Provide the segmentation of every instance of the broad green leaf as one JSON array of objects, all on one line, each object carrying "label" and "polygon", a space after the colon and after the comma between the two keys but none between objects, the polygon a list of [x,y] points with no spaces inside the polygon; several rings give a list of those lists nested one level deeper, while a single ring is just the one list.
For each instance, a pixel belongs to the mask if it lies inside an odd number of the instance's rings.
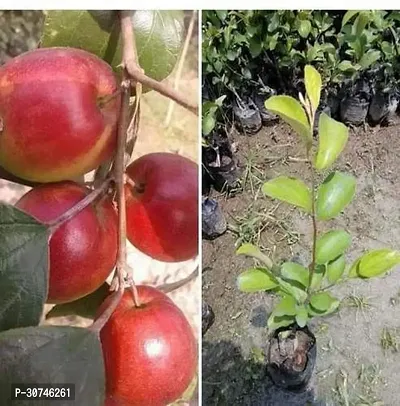
[{"label": "broad green leaf", "polygon": [[370,50],[363,55],[359,62],[359,64],[362,68],[363,69],[367,69],[381,58],[381,52],[376,50]]},{"label": "broad green leaf", "polygon": [[291,316],[287,315],[277,316],[272,313],[268,319],[267,325],[270,330],[276,330],[282,327],[287,327],[295,323],[295,316]]},{"label": "broad green leaf", "polygon": [[350,234],[343,230],[331,230],[321,236],[317,239],[316,246],[316,264],[325,264],[333,260],[344,253],[351,244],[351,238]]},{"label": "broad green leaf", "polygon": [[202,119],[202,131],[203,135],[208,135],[212,132],[215,127],[216,123],[216,120],[214,116],[210,114],[206,114]]},{"label": "broad green leaf", "polygon": [[338,68],[339,70],[344,72],[348,71],[352,71],[354,72],[360,69],[362,67],[358,65],[353,65],[350,61],[346,60],[343,60],[343,61],[339,63]]},{"label": "broad green leaf", "polygon": [[295,316],[296,312],[296,303],[295,299],[291,296],[284,296],[274,308],[273,313],[277,316],[281,316],[286,315]]},{"label": "broad green leaf", "polygon": [[365,278],[370,278],[382,275],[390,270],[395,266],[400,264],[400,252],[395,250],[387,249],[381,249],[377,250],[373,250],[369,251],[360,257],[358,265],[356,269],[358,276]]},{"label": "broad green leaf", "polygon": [[[44,34],[42,40],[41,47],[52,47],[63,46],[83,49],[98,56],[110,64],[117,71],[121,61],[122,51],[118,18],[116,12],[111,10],[98,10],[89,12],[84,10],[49,10],[46,17]],[[184,21],[182,12],[173,10],[138,10],[132,15],[137,51],[140,65],[144,70],[146,74],[156,80],[161,81],[171,74],[178,60],[184,40]]]},{"label": "broad green leaf", "polygon": [[286,122],[300,135],[307,146],[311,145],[312,141],[311,129],[305,112],[301,104],[297,100],[290,96],[273,96],[265,101],[265,105],[266,109],[273,113],[278,115]]},{"label": "broad green leaf", "polygon": [[351,19],[359,13],[359,10],[350,10],[346,12],[342,20],[342,27],[348,23]]},{"label": "broad green leaf", "polygon": [[308,319],[308,312],[305,306],[303,305],[299,306],[297,306],[296,310],[296,314],[295,318],[297,323],[301,328],[306,326]]},{"label": "broad green leaf", "polygon": [[298,282],[284,279],[284,278],[276,276],[276,278],[282,291],[293,297],[299,303],[303,303],[306,301],[307,297],[307,292],[302,288],[298,287]]},{"label": "broad green leaf", "polygon": [[0,331],[21,327],[34,326],[39,324],[44,304],[47,298],[49,261],[48,244],[50,233],[47,227],[32,217],[12,206],[0,202]]},{"label": "broad green leaf", "polygon": [[317,170],[323,170],[331,166],[336,160],[344,149],[348,139],[348,128],[343,124],[329,117],[326,113],[322,112],[319,118],[319,142],[318,149],[314,165]]},{"label": "broad green leaf", "polygon": [[264,268],[255,268],[244,271],[240,274],[237,279],[237,285],[239,289],[243,292],[254,292],[265,291],[273,289],[279,286],[279,285],[274,275],[268,269]]},{"label": "broad green leaf", "polygon": [[280,176],[267,182],[261,187],[264,194],[272,198],[275,198],[301,208],[307,212],[311,212],[312,202],[311,192],[307,186],[300,180],[294,177]]},{"label": "broad green leaf", "polygon": [[76,315],[86,318],[90,319],[94,319],[98,312],[99,307],[110,294],[110,287],[106,282],[97,289],[97,290],[90,294],[82,298],[72,302],[55,305],[46,315],[46,319]]},{"label": "broad green leaf", "polygon": [[326,274],[328,281],[332,284],[337,282],[342,276],[344,272],[346,264],[345,257],[342,255],[327,264],[327,269]]},{"label": "broad green leaf", "polygon": [[311,284],[311,288],[312,290],[316,290],[320,288],[326,271],[326,269],[325,265],[321,265],[317,264],[315,267],[315,272],[314,270],[313,278]]},{"label": "broad green leaf", "polygon": [[321,77],[317,70],[311,65],[305,65],[305,82],[306,92],[311,102],[312,107],[315,113],[319,105],[322,83]]},{"label": "broad green leaf", "polygon": [[339,214],[352,200],[355,194],[356,188],[356,181],[353,176],[339,172],[332,172],[319,187],[317,196],[316,205],[317,218],[320,220],[330,220]]},{"label": "broad green leaf", "polygon": [[298,31],[301,37],[303,38],[307,38],[310,33],[312,27],[311,26],[311,22],[307,20],[300,20],[299,26],[298,27]]},{"label": "broad green leaf", "polygon": [[266,255],[261,252],[257,247],[249,243],[246,243],[239,247],[236,252],[236,255],[243,255],[247,256],[252,257],[262,262],[268,269],[272,269],[273,267],[273,263],[271,259]]},{"label": "broad green leaf", "polygon": [[309,314],[313,316],[324,316],[329,314],[333,312],[339,307],[340,301],[327,292],[321,292],[315,294],[311,296],[310,301],[308,308]]},{"label": "broad green leaf", "polygon": [[292,262],[286,262],[281,265],[281,276],[287,281],[296,282],[300,285],[297,286],[304,289],[308,286],[309,278],[309,271],[304,267],[299,264]]},{"label": "broad green leaf", "polygon": [[22,383],[27,384],[32,383],[75,384],[75,404],[84,405],[103,406],[105,395],[105,375],[102,350],[98,334],[88,329],[72,327],[40,326],[14,329],[0,333],[0,393],[5,394],[10,393],[11,383]]}]

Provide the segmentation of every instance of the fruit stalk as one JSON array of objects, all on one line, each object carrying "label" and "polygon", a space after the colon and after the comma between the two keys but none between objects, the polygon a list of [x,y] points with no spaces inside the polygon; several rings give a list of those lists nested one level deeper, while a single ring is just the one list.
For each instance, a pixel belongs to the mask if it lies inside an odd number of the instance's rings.
[{"label": "fruit stalk", "polygon": [[157,81],[145,75],[139,67],[136,60],[135,51],[136,47],[134,45],[133,29],[131,15],[132,11],[121,11],[121,32],[123,47],[123,65],[131,78],[134,82],[138,82],[145,86],[150,88],[167,97],[173,100],[180,105],[198,116],[198,105],[187,100],[178,92],[168,85]]},{"label": "fruit stalk", "polygon": [[112,177],[108,177],[99,187],[95,189],[79,202],[61,215],[47,224],[53,234],[59,227],[72,218],[84,209],[101,195],[108,189],[109,185],[113,179]]}]

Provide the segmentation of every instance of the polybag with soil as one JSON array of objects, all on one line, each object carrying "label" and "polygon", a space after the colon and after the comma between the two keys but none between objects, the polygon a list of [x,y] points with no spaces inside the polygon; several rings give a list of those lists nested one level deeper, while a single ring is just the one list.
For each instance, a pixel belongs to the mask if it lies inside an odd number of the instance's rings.
[{"label": "polybag with soil", "polygon": [[224,234],[227,229],[227,223],[219,205],[217,201],[213,199],[209,198],[203,198],[202,205],[202,234],[204,239],[212,240]]}]

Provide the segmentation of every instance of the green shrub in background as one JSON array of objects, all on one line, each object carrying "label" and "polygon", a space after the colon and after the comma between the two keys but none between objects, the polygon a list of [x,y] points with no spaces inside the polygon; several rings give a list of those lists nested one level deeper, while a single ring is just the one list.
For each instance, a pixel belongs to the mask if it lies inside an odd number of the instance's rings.
[{"label": "green shrub in background", "polygon": [[328,90],[322,99],[332,90],[336,94],[343,85],[349,82],[353,83],[369,75],[380,88],[397,90],[400,75],[399,52],[400,24],[400,11],[289,11],[219,10],[203,12],[203,27],[202,59],[204,80],[203,97],[208,100],[214,100],[223,95],[228,94],[226,102],[250,93],[253,89],[274,88],[277,92],[297,96],[299,91],[304,91],[302,73],[306,64],[314,66],[321,74],[324,88]]}]

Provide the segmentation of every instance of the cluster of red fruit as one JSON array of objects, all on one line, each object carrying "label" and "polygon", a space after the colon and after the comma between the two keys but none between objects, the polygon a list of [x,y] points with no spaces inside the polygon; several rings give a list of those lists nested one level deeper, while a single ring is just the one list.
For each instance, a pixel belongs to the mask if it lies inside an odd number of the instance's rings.
[{"label": "cluster of red fruit", "polygon": [[[44,223],[52,221],[82,200],[91,191],[73,180],[96,168],[114,156],[117,143],[117,128],[120,104],[120,97],[109,97],[118,94],[118,83],[111,68],[104,61],[84,51],[70,48],[49,48],[32,51],[15,58],[0,69],[0,166],[20,178],[40,183],[20,199],[16,206]],[[183,314],[165,294],[152,287],[138,286],[141,307],[135,307],[130,289],[126,291],[118,307],[101,332],[106,374],[107,405],[164,405],[177,399],[184,391],[194,377],[197,361],[197,346],[190,326]],[[162,261],[183,261],[197,256],[198,238],[198,211],[197,164],[178,155],[165,153],[153,153],[141,157],[128,166],[126,173],[131,180],[126,186],[127,235],[132,244],[149,256]],[[118,227],[117,214],[111,195],[104,194],[58,228],[52,235],[49,242],[50,253],[48,303],[63,303],[73,301],[91,293],[103,284],[116,264]],[[108,298],[99,310],[99,315],[107,305]]]}]

